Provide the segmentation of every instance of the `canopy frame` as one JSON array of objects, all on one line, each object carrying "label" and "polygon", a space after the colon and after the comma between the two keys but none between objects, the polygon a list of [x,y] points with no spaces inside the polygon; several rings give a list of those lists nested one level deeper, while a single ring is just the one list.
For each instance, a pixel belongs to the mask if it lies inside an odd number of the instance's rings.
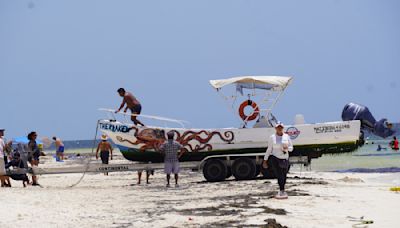
[{"label": "canopy frame", "polygon": [[131,120],[127,117],[135,116],[136,117],[144,118],[152,120],[159,121],[163,122],[165,127],[167,127],[166,123],[174,123],[179,125],[183,128],[187,127],[185,126],[191,123],[187,122],[189,121],[173,119],[165,117],[148,115],[142,114],[133,114],[123,113],[121,112],[115,113],[115,110],[111,109],[104,108],[100,108],[99,111],[102,111],[107,113],[110,120],[116,121],[117,119],[115,114],[121,115],[125,118],[124,119],[123,123],[130,124],[131,124]]},{"label": "canopy frame", "polygon": [[[228,107],[236,117],[240,120],[242,129],[243,128],[247,127],[249,122],[247,117],[244,121],[237,113],[237,108],[239,104],[237,104],[239,97],[247,97],[248,100],[252,100],[252,98],[257,97],[263,97],[259,101],[257,105],[260,110],[258,117],[259,120],[261,116],[265,116],[268,120],[270,127],[272,125],[270,119],[275,117],[271,114],[273,110],[283,95],[286,89],[290,83],[292,79],[291,77],[285,77],[271,76],[272,79],[281,78],[286,80],[286,83],[282,83],[278,85],[279,87],[278,89],[274,89],[273,85],[270,89],[257,88],[256,84],[259,83],[258,78],[265,79],[270,76],[263,76],[259,77],[255,76],[248,77],[241,77],[226,79],[228,82],[229,80],[233,83],[224,84],[224,82],[222,86],[215,86],[218,84],[215,82],[220,82],[224,80],[213,80],[209,83],[215,88],[217,92],[223,99],[228,105]],[[241,79],[245,80],[249,80],[253,79],[253,88],[241,88],[246,89],[249,93],[242,93],[236,89],[232,95],[228,96],[223,92],[223,88],[229,85],[237,85],[241,83]],[[248,115],[251,116],[252,114]]]}]

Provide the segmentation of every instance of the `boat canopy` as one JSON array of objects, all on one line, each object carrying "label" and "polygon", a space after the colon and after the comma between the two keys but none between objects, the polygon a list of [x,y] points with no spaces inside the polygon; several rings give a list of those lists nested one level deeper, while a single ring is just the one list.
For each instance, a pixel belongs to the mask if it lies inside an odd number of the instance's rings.
[{"label": "boat canopy", "polygon": [[274,76],[243,76],[241,77],[236,77],[227,79],[215,80],[210,80],[210,84],[216,89],[218,90],[225,86],[232,84],[236,85],[236,90],[242,93],[243,88],[252,89],[260,89],[278,91],[282,91],[288,86],[292,79],[292,77]]}]

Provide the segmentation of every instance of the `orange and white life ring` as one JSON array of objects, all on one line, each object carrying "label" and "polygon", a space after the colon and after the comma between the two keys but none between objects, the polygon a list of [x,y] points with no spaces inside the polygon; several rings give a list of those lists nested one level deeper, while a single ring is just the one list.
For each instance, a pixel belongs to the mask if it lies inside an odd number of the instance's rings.
[{"label": "orange and white life ring", "polygon": [[[247,100],[242,103],[239,108],[239,114],[242,119],[242,120],[246,121],[250,121],[255,120],[258,116],[260,111],[258,105],[254,102],[251,100]],[[245,115],[244,110],[247,106],[251,106],[253,108],[253,112],[252,115],[249,116]]]}]

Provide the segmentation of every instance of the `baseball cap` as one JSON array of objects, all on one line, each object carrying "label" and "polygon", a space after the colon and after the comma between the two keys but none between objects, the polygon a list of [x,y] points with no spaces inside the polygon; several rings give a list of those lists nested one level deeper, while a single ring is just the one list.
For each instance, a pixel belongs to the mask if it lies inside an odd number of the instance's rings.
[{"label": "baseball cap", "polygon": [[279,121],[275,124],[275,128],[280,127],[284,128],[285,127],[283,123]]}]

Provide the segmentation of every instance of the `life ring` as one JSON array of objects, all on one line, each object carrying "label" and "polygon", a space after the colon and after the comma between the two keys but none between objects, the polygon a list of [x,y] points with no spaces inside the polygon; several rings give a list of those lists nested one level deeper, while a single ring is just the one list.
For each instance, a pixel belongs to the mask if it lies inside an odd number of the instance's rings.
[{"label": "life ring", "polygon": [[[258,105],[254,102],[251,100],[247,100],[242,103],[239,108],[239,114],[242,119],[242,120],[246,121],[250,121],[255,120],[258,116],[260,111]],[[249,116],[245,115],[244,110],[247,106],[251,106],[253,108],[253,112],[252,115]]]}]

